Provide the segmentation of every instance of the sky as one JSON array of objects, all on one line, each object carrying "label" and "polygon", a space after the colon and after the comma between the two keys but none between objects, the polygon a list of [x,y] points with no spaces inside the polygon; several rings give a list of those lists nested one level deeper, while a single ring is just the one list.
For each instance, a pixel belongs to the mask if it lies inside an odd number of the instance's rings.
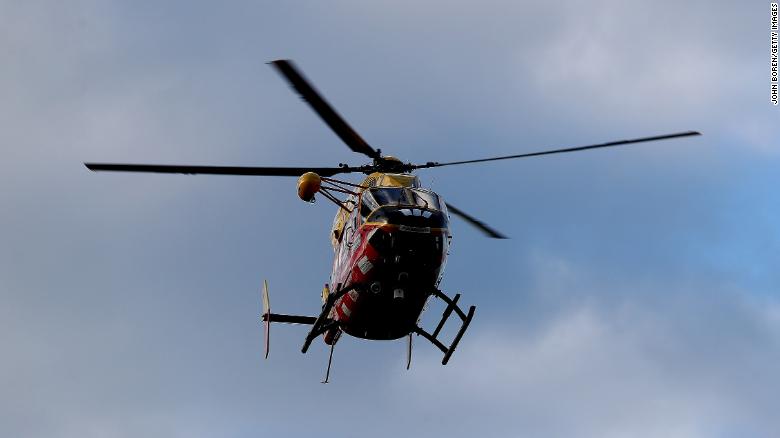
[{"label": "sky", "polygon": [[[774,437],[780,428],[776,407],[780,404],[780,236],[776,190],[780,184],[780,109],[770,103],[769,2],[639,1],[221,2],[73,0],[69,2],[0,0],[0,435],[19,437],[238,437],[282,435],[501,437]],[[692,130],[704,136],[595,151],[420,171],[421,180],[448,201],[511,237],[503,241],[489,239],[453,218],[453,242],[442,289],[478,311],[450,364],[441,367],[441,352],[417,337],[411,370],[405,370],[405,344],[342,338],[336,349],[330,385],[321,385],[329,352],[320,341],[300,355],[306,327],[273,326],[270,359],[263,360],[259,289],[267,278],[275,312],[317,314],[321,286],[329,280],[332,252],[327,234],[336,207],[323,201],[310,206],[297,198],[294,178],[199,176],[91,173],[84,161],[229,165],[329,166],[366,161],[346,148],[266,63],[291,58],[368,143],[409,162],[454,161]],[[432,303],[423,323],[434,325],[439,303]]]}]

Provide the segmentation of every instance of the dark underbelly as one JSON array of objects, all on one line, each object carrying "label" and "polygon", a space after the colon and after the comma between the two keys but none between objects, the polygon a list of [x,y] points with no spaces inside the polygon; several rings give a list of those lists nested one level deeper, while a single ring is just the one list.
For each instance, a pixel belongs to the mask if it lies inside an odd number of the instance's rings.
[{"label": "dark underbelly", "polygon": [[383,340],[398,339],[410,333],[416,325],[430,293],[431,288],[410,288],[403,289],[403,296],[396,290],[381,291],[377,293],[368,290],[361,293],[350,316],[349,321],[342,325],[341,329],[348,334],[360,338]]}]

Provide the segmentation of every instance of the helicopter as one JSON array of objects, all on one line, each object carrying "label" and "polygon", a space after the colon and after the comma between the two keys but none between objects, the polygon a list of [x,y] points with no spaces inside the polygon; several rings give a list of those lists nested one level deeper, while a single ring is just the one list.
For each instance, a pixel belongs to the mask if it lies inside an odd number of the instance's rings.
[{"label": "helicopter", "polygon": [[[403,161],[369,145],[330,105],[290,60],[276,60],[269,63],[330,128],[351,150],[372,160],[369,164],[354,166],[343,164],[333,167],[278,167],[84,163],[89,170],[98,171],[298,177],[297,190],[300,199],[313,204],[318,193],[338,207],[331,230],[330,238],[334,253],[332,272],[321,293],[322,306],[318,316],[271,313],[267,280],[263,282],[262,292],[265,358],[269,355],[271,323],[311,325],[301,350],[305,354],[314,340],[321,335],[330,349],[324,384],[329,381],[334,348],[342,334],[370,340],[407,340],[406,369],[411,365],[413,335],[423,336],[443,353],[442,366],[447,364],[472,320],[476,308],[472,305],[465,310],[459,306],[460,293],[450,297],[439,289],[451,242],[450,218],[455,215],[491,238],[503,240],[506,236],[444,200],[438,193],[424,187],[413,171],[448,166],[481,163],[595,149],[700,135],[696,130],[580,146],[461,161],[413,163]],[[442,300],[446,306],[434,330],[420,328],[421,317],[432,297]],[[454,315],[461,324],[450,342],[439,339],[445,324]],[[332,178],[342,174],[365,174],[359,183]]]}]

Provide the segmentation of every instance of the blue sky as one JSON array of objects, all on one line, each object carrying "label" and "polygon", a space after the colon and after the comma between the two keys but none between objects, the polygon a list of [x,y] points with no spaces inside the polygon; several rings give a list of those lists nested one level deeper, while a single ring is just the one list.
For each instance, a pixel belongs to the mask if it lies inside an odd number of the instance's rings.
[{"label": "blue sky", "polygon": [[[242,436],[331,434],[344,436],[713,437],[770,437],[779,430],[780,358],[780,233],[777,226],[780,111],[769,103],[769,2],[357,2],[198,2],[24,1],[0,0],[0,152],[0,299],[0,435],[25,437]],[[411,162],[458,160],[696,129],[703,137],[574,154],[420,172],[423,181],[454,204],[513,237],[506,241],[490,241],[457,220],[444,289],[477,306],[476,318],[449,365],[442,368],[437,350],[418,341],[411,371],[404,370],[404,344],[343,339],[337,347],[331,385],[320,385],[328,354],[321,342],[301,356],[304,327],[274,327],[270,360],[262,361],[259,287],[267,278],[275,311],[315,314],[332,259],[327,234],[335,208],[323,201],[310,206],[297,199],[294,178],[95,174],[83,168],[82,161],[255,165],[309,165],[362,164],[264,62],[291,57],[369,143]]]}]

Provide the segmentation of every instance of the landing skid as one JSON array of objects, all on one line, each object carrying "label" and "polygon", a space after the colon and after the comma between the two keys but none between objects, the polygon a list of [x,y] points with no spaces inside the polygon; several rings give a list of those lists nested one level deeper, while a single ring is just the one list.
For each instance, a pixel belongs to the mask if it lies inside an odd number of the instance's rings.
[{"label": "landing skid", "polygon": [[[453,300],[438,290],[434,290],[432,295],[446,302],[447,306],[444,311],[440,321],[432,334],[417,326],[414,327],[413,332],[425,338],[441,350],[444,354],[442,361],[442,365],[446,365],[464,334],[470,323],[475,311],[475,306],[470,306],[467,313],[464,313],[457,304],[461,294],[456,294]],[[437,339],[437,337],[447,321],[451,316],[454,311],[461,320],[461,326],[450,345],[447,346]],[[411,361],[411,339],[409,339],[408,355],[407,360],[407,370]]]},{"label": "landing skid", "polygon": [[354,284],[342,289],[340,284],[339,284],[335,293],[328,295],[326,301],[323,305],[321,313],[315,320],[311,329],[305,339],[301,352],[306,353],[312,341],[332,328],[338,326],[338,322],[331,319],[328,316],[336,302],[347,293],[360,287],[360,284]]},{"label": "landing skid", "polygon": [[[301,351],[306,353],[314,339],[332,329],[336,328],[337,332],[330,343],[329,358],[324,383],[328,383],[333,356],[334,345],[341,335],[338,321],[328,318],[336,302],[346,294],[354,290],[363,291],[362,284],[353,284],[344,288],[339,284],[334,292],[328,296],[318,317],[271,313],[267,285],[264,281],[263,290],[263,310],[262,319],[265,324],[265,357],[268,358],[270,324],[274,322],[281,323],[313,325],[306,336]],[[410,369],[412,353],[412,334],[416,334],[424,337],[444,353],[441,365],[446,365],[459,343],[470,323],[475,311],[475,306],[470,306],[466,313],[457,305],[461,294],[456,294],[452,299],[437,289],[434,289],[431,295],[443,300],[447,305],[438,324],[432,334],[415,325],[408,334],[406,369]],[[454,312],[461,320],[461,326],[449,346],[440,341],[438,337],[445,324]]]}]

